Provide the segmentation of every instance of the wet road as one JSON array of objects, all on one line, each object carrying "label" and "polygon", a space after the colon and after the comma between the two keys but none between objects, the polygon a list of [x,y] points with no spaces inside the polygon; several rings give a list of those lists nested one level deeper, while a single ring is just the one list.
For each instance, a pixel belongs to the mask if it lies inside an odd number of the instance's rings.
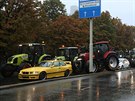
[{"label": "wet road", "polygon": [[128,71],[114,72],[106,72],[98,73],[94,74],[94,73],[84,77],[73,78],[61,80],[46,82],[38,84],[13,88],[2,90],[0,90],[0,100],[3,101],[135,101],[135,70],[126,70]]}]

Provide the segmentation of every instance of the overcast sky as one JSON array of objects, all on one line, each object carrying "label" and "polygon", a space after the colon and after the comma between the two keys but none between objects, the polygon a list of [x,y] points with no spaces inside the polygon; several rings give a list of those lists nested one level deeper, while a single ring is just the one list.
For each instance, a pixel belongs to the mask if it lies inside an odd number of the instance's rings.
[{"label": "overcast sky", "polygon": [[[109,11],[112,17],[117,17],[122,20],[122,22],[128,25],[134,25],[135,27],[135,0],[101,0],[101,11],[107,11],[105,10]],[[65,4],[67,12],[68,12],[69,15],[70,13],[70,7],[74,5],[78,6],[79,5],[78,1],[79,3],[79,0],[59,0],[64,4]]]}]

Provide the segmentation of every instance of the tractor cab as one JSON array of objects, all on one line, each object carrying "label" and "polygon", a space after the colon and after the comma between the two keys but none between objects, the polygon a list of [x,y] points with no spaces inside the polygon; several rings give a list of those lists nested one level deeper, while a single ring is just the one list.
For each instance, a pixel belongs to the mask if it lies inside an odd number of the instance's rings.
[{"label": "tractor cab", "polygon": [[63,57],[62,61],[63,60],[65,59],[67,61],[71,61],[75,58],[74,57],[78,55],[78,47],[61,47],[60,49],[59,47],[58,53],[58,57],[57,58],[61,57],[62,58]]},{"label": "tractor cab", "polygon": [[93,48],[93,52],[95,56],[95,58],[99,59],[97,58],[102,59],[103,59],[104,56],[106,52],[108,52],[110,49],[108,43],[108,41],[102,41],[100,42],[94,43]]},{"label": "tractor cab", "polygon": [[35,64],[36,63],[37,65],[39,57],[44,54],[45,54],[45,44],[37,43],[25,43],[17,45],[20,46],[18,48],[20,49],[18,49],[20,54],[28,54],[28,59],[30,62]]}]

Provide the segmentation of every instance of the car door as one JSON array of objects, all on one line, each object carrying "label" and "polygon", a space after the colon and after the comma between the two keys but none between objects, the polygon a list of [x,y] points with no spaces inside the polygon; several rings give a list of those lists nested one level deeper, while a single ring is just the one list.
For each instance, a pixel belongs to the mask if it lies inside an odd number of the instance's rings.
[{"label": "car door", "polygon": [[61,75],[64,76],[65,74],[65,72],[68,68],[69,71],[69,68],[67,67],[65,62],[64,61],[60,61],[60,67]]},{"label": "car door", "polygon": [[66,63],[65,65],[64,61],[60,61],[60,71],[63,72],[66,70]]},{"label": "car door", "polygon": [[53,74],[52,72],[53,77],[57,77],[61,76],[61,72],[60,63],[59,61],[54,61],[52,69],[53,69]]}]

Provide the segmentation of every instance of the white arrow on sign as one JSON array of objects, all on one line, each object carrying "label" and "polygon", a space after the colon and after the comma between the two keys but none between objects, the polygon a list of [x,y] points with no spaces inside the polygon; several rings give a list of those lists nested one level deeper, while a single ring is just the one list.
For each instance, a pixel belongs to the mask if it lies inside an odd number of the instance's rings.
[{"label": "white arrow on sign", "polygon": [[93,11],[93,16],[95,16],[95,11]]},{"label": "white arrow on sign", "polygon": [[87,12],[85,10],[84,15],[85,18],[87,16]]}]

